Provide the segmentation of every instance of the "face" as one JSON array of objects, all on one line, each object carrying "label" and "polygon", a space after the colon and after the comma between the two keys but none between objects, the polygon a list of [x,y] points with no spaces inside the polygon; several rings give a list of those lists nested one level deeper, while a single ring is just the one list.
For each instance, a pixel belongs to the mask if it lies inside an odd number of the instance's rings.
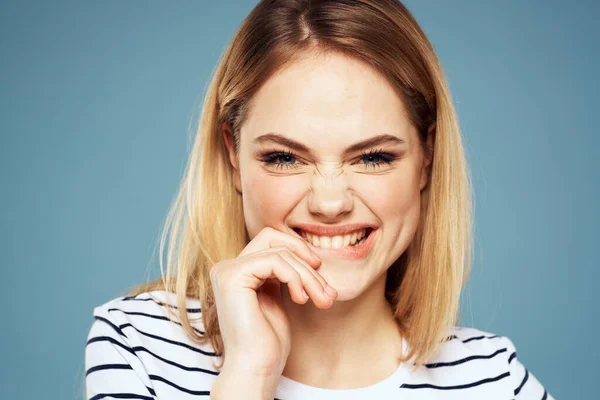
[{"label": "face", "polygon": [[[430,162],[424,156],[416,129],[411,125],[405,113],[403,103],[390,84],[364,63],[335,53],[306,57],[286,67],[267,81],[255,95],[248,117],[241,128],[241,138],[238,159],[228,142],[230,158],[235,171],[236,186],[242,194],[246,228],[251,239],[267,226],[309,241],[323,261],[319,271],[338,292],[338,301],[350,300],[359,296],[377,281],[385,280],[385,272],[406,249],[413,238],[419,221],[421,191],[427,184],[426,168]],[[352,245],[360,236],[361,227],[367,236],[359,246]],[[342,236],[344,227],[351,230],[347,236]],[[427,139],[432,145],[433,134]]]}]

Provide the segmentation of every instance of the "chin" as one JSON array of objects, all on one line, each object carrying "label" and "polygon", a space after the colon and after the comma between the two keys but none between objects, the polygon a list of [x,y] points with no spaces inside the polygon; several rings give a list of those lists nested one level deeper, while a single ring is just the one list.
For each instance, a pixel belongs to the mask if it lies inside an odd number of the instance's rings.
[{"label": "chin", "polygon": [[323,265],[318,271],[331,286],[335,288],[338,293],[336,300],[336,302],[353,300],[360,297],[366,292],[368,288],[365,283],[366,281],[365,277],[358,271],[351,272],[346,268],[335,268],[335,272],[327,268],[327,265]]}]

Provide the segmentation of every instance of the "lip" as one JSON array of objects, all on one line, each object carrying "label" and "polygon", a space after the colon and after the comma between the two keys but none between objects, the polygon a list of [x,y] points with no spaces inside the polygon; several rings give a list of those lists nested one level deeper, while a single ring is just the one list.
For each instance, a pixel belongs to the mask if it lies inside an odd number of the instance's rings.
[{"label": "lip", "polygon": [[376,225],[363,223],[355,223],[351,224],[336,226],[327,226],[319,225],[303,224],[293,225],[292,228],[296,230],[297,229],[310,234],[320,236],[326,236],[333,237],[333,236],[349,234],[362,229],[372,228],[374,231],[378,228]]},{"label": "lip", "polygon": [[[332,255],[348,259],[359,260],[366,258],[369,254],[373,246],[376,233],[379,230],[375,227],[373,227],[364,242],[358,246],[348,246],[337,249],[332,248],[326,249],[316,246],[302,238],[309,246],[314,253],[321,255]],[[365,227],[371,228],[371,226],[367,226]],[[297,232],[293,232],[299,236]]]}]

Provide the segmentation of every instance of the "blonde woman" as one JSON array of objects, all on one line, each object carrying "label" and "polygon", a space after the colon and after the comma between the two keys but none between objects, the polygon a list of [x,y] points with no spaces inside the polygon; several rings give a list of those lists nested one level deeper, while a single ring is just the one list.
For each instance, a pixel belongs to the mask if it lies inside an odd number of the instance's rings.
[{"label": "blonde woman", "polygon": [[[457,325],[460,291],[468,275],[471,258],[471,189],[460,132],[443,71],[431,45],[410,12],[397,0],[273,0],[260,2],[248,15],[219,63],[204,102],[196,138],[181,186],[162,237],[160,257],[163,277],[96,308],[86,348],[86,392],[89,399],[276,399],[552,399],[543,386],[520,362],[510,338]],[[167,272],[162,268],[163,248],[167,247]]]}]

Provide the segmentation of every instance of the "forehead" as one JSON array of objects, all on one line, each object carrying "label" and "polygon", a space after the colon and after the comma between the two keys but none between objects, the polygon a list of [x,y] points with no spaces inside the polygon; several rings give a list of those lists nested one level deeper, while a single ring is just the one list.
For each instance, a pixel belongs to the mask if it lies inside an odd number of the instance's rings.
[{"label": "forehead", "polygon": [[409,144],[414,138],[411,133],[411,125],[406,115],[403,102],[389,82],[364,62],[336,53],[314,55],[306,56],[286,66],[270,78],[253,97],[250,112],[242,130],[242,141],[249,142],[255,137],[268,132],[277,132],[296,139],[318,140],[320,145],[333,141],[353,142],[381,133],[388,133],[405,139]]}]

